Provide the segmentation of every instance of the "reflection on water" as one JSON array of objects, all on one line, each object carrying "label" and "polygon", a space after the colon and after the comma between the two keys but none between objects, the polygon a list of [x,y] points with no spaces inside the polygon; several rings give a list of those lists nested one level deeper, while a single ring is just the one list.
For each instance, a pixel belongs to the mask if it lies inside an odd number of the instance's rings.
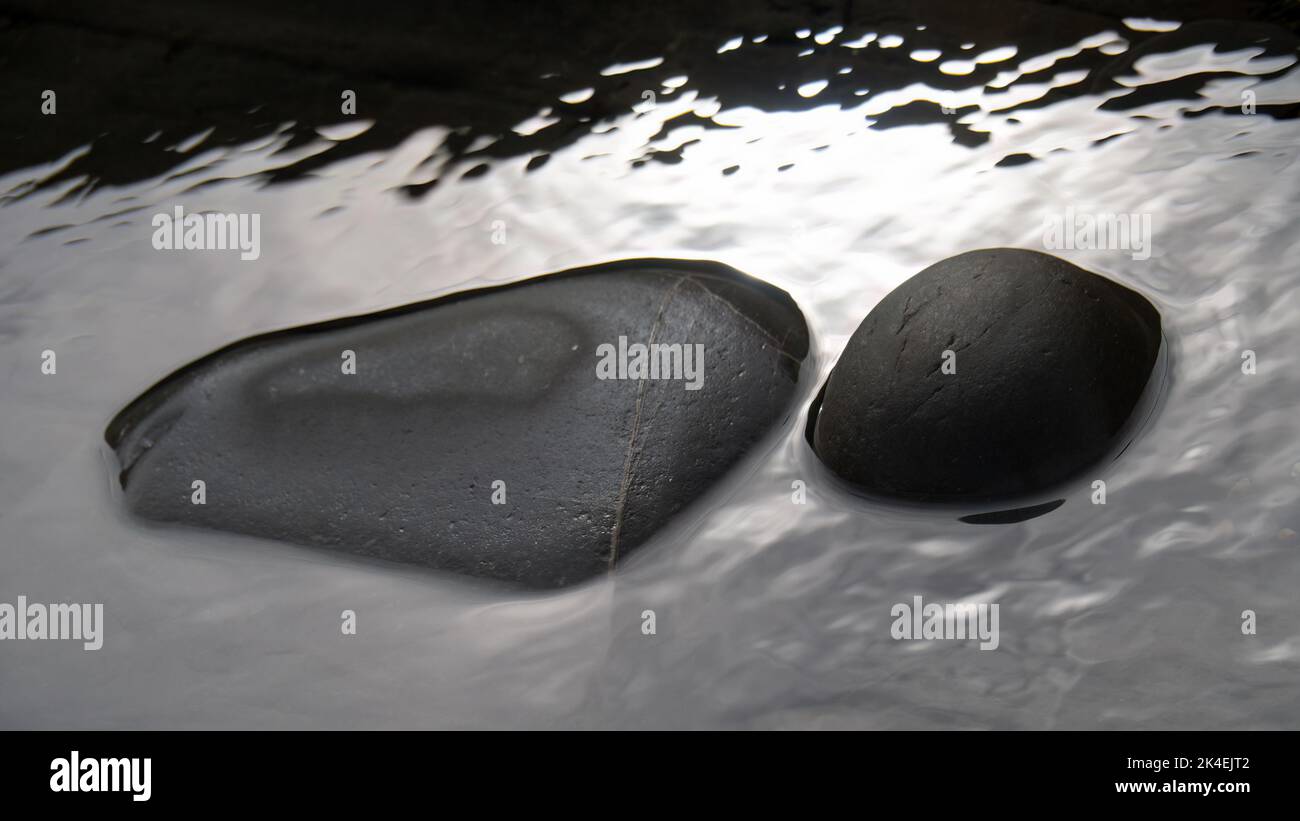
[{"label": "reflection on water", "polygon": [[[673,37],[654,21],[593,27],[581,54],[563,41],[522,53],[508,32],[488,43],[455,29],[422,36],[450,44],[428,67],[404,61],[428,43],[397,37],[387,63],[366,52],[309,58],[267,23],[268,52],[237,53],[216,33],[181,46],[153,37],[114,66],[118,95],[78,93],[95,80],[57,77],[58,114],[15,123],[0,165],[0,403],[0,598],[104,602],[108,633],[102,652],[16,641],[0,666],[0,723],[6,726],[368,726],[1295,727],[1300,714],[1297,501],[1300,497],[1300,357],[1292,330],[1300,313],[1299,74],[1295,36],[1267,23],[1115,19],[1053,6],[1009,20],[975,4],[924,4],[913,22],[790,18],[772,10],[743,22],[702,22]],[[1146,294],[1163,312],[1173,371],[1160,413],[1120,460],[1097,471],[1109,488],[1106,506],[1091,505],[1086,485],[1038,519],[977,527],[919,509],[869,506],[826,482],[802,435],[809,395],[766,451],[609,579],[542,597],[250,539],[146,527],[122,516],[100,439],[106,419],[163,373],[242,336],[598,261],[639,256],[715,258],[791,291],[816,334],[816,390],[859,320],[897,283],[939,259],[980,246],[1042,247],[1043,220],[1069,209],[1152,215],[1154,251],[1148,260],[1109,250],[1058,252]],[[913,598],[1000,603],[1002,640],[994,653],[956,642],[892,642],[890,607]],[[174,208],[261,214],[261,257],[153,251],[149,218]],[[12,54],[75,41],[86,62],[115,59],[130,31],[33,18],[4,31]],[[457,36],[492,52],[490,60],[455,65]],[[341,88],[358,91],[357,116],[335,115]],[[340,636],[341,610],[358,612],[358,636]],[[44,349],[58,351],[58,375],[40,375]],[[1259,635],[1242,636],[1241,614],[1258,613]],[[792,504],[793,481],[807,481],[807,505]],[[1242,374],[1242,350],[1257,353],[1258,373]],[[656,635],[641,634],[646,609],[656,611]]]}]

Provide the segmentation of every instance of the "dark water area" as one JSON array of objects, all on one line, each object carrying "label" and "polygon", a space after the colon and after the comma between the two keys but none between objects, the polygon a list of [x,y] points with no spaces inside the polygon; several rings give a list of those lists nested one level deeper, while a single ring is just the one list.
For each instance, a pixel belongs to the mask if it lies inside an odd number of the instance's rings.
[{"label": "dark water area", "polygon": [[[133,4],[133,9],[5,0],[0,8],[0,596],[105,603],[105,646],[92,653],[66,642],[8,642],[0,651],[0,727],[463,727],[1300,728],[1300,516],[1300,264],[1300,46],[1295,3],[845,3],[473,4],[424,13],[338,2],[311,11],[210,2]],[[808,321],[812,348],[790,418],[613,574],[558,591],[534,592],[244,536],[146,525],[126,514],[104,425],[163,375],[241,338],[638,256],[719,261],[790,293]],[[1167,366],[1159,392],[1123,453],[1067,487],[1003,513],[864,500],[837,484],[807,445],[807,409],[860,320],[894,287],[937,260],[989,246],[1046,250],[1140,292],[1161,310]],[[1000,646],[893,640],[891,607],[914,599],[1000,604]],[[156,251],[151,218],[174,209],[260,215],[260,253]],[[1045,248],[1045,223],[1070,211],[1146,215],[1150,242],[1144,249]],[[357,636],[339,635],[343,609],[358,613]],[[41,373],[43,351],[57,351],[57,377]],[[43,91],[57,92],[57,113],[41,114]],[[1242,634],[1245,610],[1258,614],[1258,633]],[[1093,481],[1106,482],[1106,505],[1092,503]],[[344,91],[355,92],[355,114],[342,113]]]}]

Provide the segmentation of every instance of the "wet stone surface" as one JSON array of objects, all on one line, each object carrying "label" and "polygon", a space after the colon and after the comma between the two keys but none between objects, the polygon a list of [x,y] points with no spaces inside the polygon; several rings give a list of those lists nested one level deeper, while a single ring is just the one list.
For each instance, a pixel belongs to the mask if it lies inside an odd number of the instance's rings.
[{"label": "wet stone surface", "polygon": [[1010,499],[1052,488],[1116,450],[1153,373],[1162,340],[1159,313],[1145,298],[1130,289],[1045,253],[1006,248],[972,251],[936,263],[898,286],[870,312],[847,344],[824,389],[811,434],[818,457],[840,477],[873,495],[954,502]]},{"label": "wet stone surface", "polygon": [[378,314],[304,327],[239,341],[172,374],[129,405],[110,425],[105,437],[118,454],[126,503],[140,517],[326,547],[536,587],[562,586],[605,572],[700,495],[787,417],[809,341],[804,318],[787,294],[718,264],[641,260],[584,268],[496,288],[474,291]]}]

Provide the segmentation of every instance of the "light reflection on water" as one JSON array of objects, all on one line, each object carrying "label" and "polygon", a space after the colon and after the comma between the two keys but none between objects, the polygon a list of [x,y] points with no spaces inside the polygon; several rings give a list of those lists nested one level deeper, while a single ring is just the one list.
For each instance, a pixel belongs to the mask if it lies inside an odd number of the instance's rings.
[{"label": "light reflection on water", "polygon": [[[94,146],[0,177],[0,322],[4,436],[0,444],[0,600],[104,601],[109,625],[104,651],[15,642],[0,665],[2,726],[362,726],[1297,727],[1300,624],[1298,543],[1300,358],[1293,330],[1300,314],[1298,122],[1279,113],[1300,101],[1295,52],[1217,42],[1213,29],[1118,21],[1068,44],[914,42],[897,32],[822,29],[720,38],[704,75],[758,50],[784,48],[726,89],[762,85],[805,102],[789,108],[701,90],[675,61],[653,57],[571,77],[507,135],[477,135],[458,149],[455,128],[430,124],[393,145],[336,157],[329,151],[371,133],[372,120],[282,126],[236,145],[217,144],[208,126],[169,144],[178,157],[166,171],[141,181],[95,187],[73,172]],[[815,373],[788,424],[729,481],[633,556],[612,579],[538,596],[241,537],[147,527],[122,515],[100,438],[109,416],[163,374],[238,337],[579,265],[639,255],[717,259],[790,291],[813,327]],[[922,267],[970,248],[1041,247],[1043,219],[1066,209],[1153,214],[1155,252],[1145,261],[1118,250],[1059,253],[1141,291],[1161,308],[1175,369],[1159,417],[1118,463],[1097,470],[1109,487],[1107,506],[1093,506],[1080,488],[1053,514],[1010,526],[975,527],[921,510],[868,507],[825,483],[803,437],[804,410],[854,328],[881,297]],[[187,210],[261,213],[262,258],[153,251],[148,218],[179,203]],[[912,598],[1001,604],[1001,647],[891,641],[890,607]],[[615,90],[632,103],[542,151],[526,141],[574,121],[565,108],[605,103]],[[271,187],[263,175],[321,157],[332,159]],[[38,374],[44,348],[58,350],[58,379]],[[340,610],[358,612],[359,636],[339,636]],[[1242,610],[1259,613],[1259,636],[1240,635]],[[1258,352],[1259,374],[1240,373],[1242,349]],[[790,504],[793,480],[808,481],[808,505]],[[656,610],[658,635],[640,634],[644,609]],[[1260,113],[1238,112],[1249,89]],[[1034,161],[1000,168],[1011,154]]]}]

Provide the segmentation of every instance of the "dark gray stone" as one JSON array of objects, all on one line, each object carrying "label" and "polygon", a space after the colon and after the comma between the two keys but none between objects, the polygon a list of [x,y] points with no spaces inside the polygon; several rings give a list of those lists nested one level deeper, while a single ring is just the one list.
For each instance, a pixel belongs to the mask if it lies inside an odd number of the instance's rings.
[{"label": "dark gray stone", "polygon": [[[787,294],[718,264],[640,259],[586,268],[382,312],[265,335],[238,342],[181,369],[139,397],[110,424],[105,437],[118,454],[126,503],[141,517],[333,548],[537,587],[562,586],[606,571],[706,490],[788,414],[809,339],[803,316]],[[598,380],[597,347],[622,336],[630,343],[703,344],[703,385],[687,391],[684,380]],[[191,504],[192,481],[206,482],[206,505]],[[345,349],[356,354],[356,375],[341,373]],[[493,482],[505,482],[506,505],[492,504]]]},{"label": "dark gray stone", "polygon": [[[1002,499],[1036,493],[1066,481],[1115,450],[1153,372],[1162,339],[1159,313],[1146,299],[1129,289],[1048,254],[1016,249],[991,249],[965,253],[934,264],[893,290],[872,310],[851,338],[825,385],[811,428],[814,449],[830,470],[868,494],[919,500],[960,502]],[[943,373],[944,351],[955,352],[955,374]]]}]

